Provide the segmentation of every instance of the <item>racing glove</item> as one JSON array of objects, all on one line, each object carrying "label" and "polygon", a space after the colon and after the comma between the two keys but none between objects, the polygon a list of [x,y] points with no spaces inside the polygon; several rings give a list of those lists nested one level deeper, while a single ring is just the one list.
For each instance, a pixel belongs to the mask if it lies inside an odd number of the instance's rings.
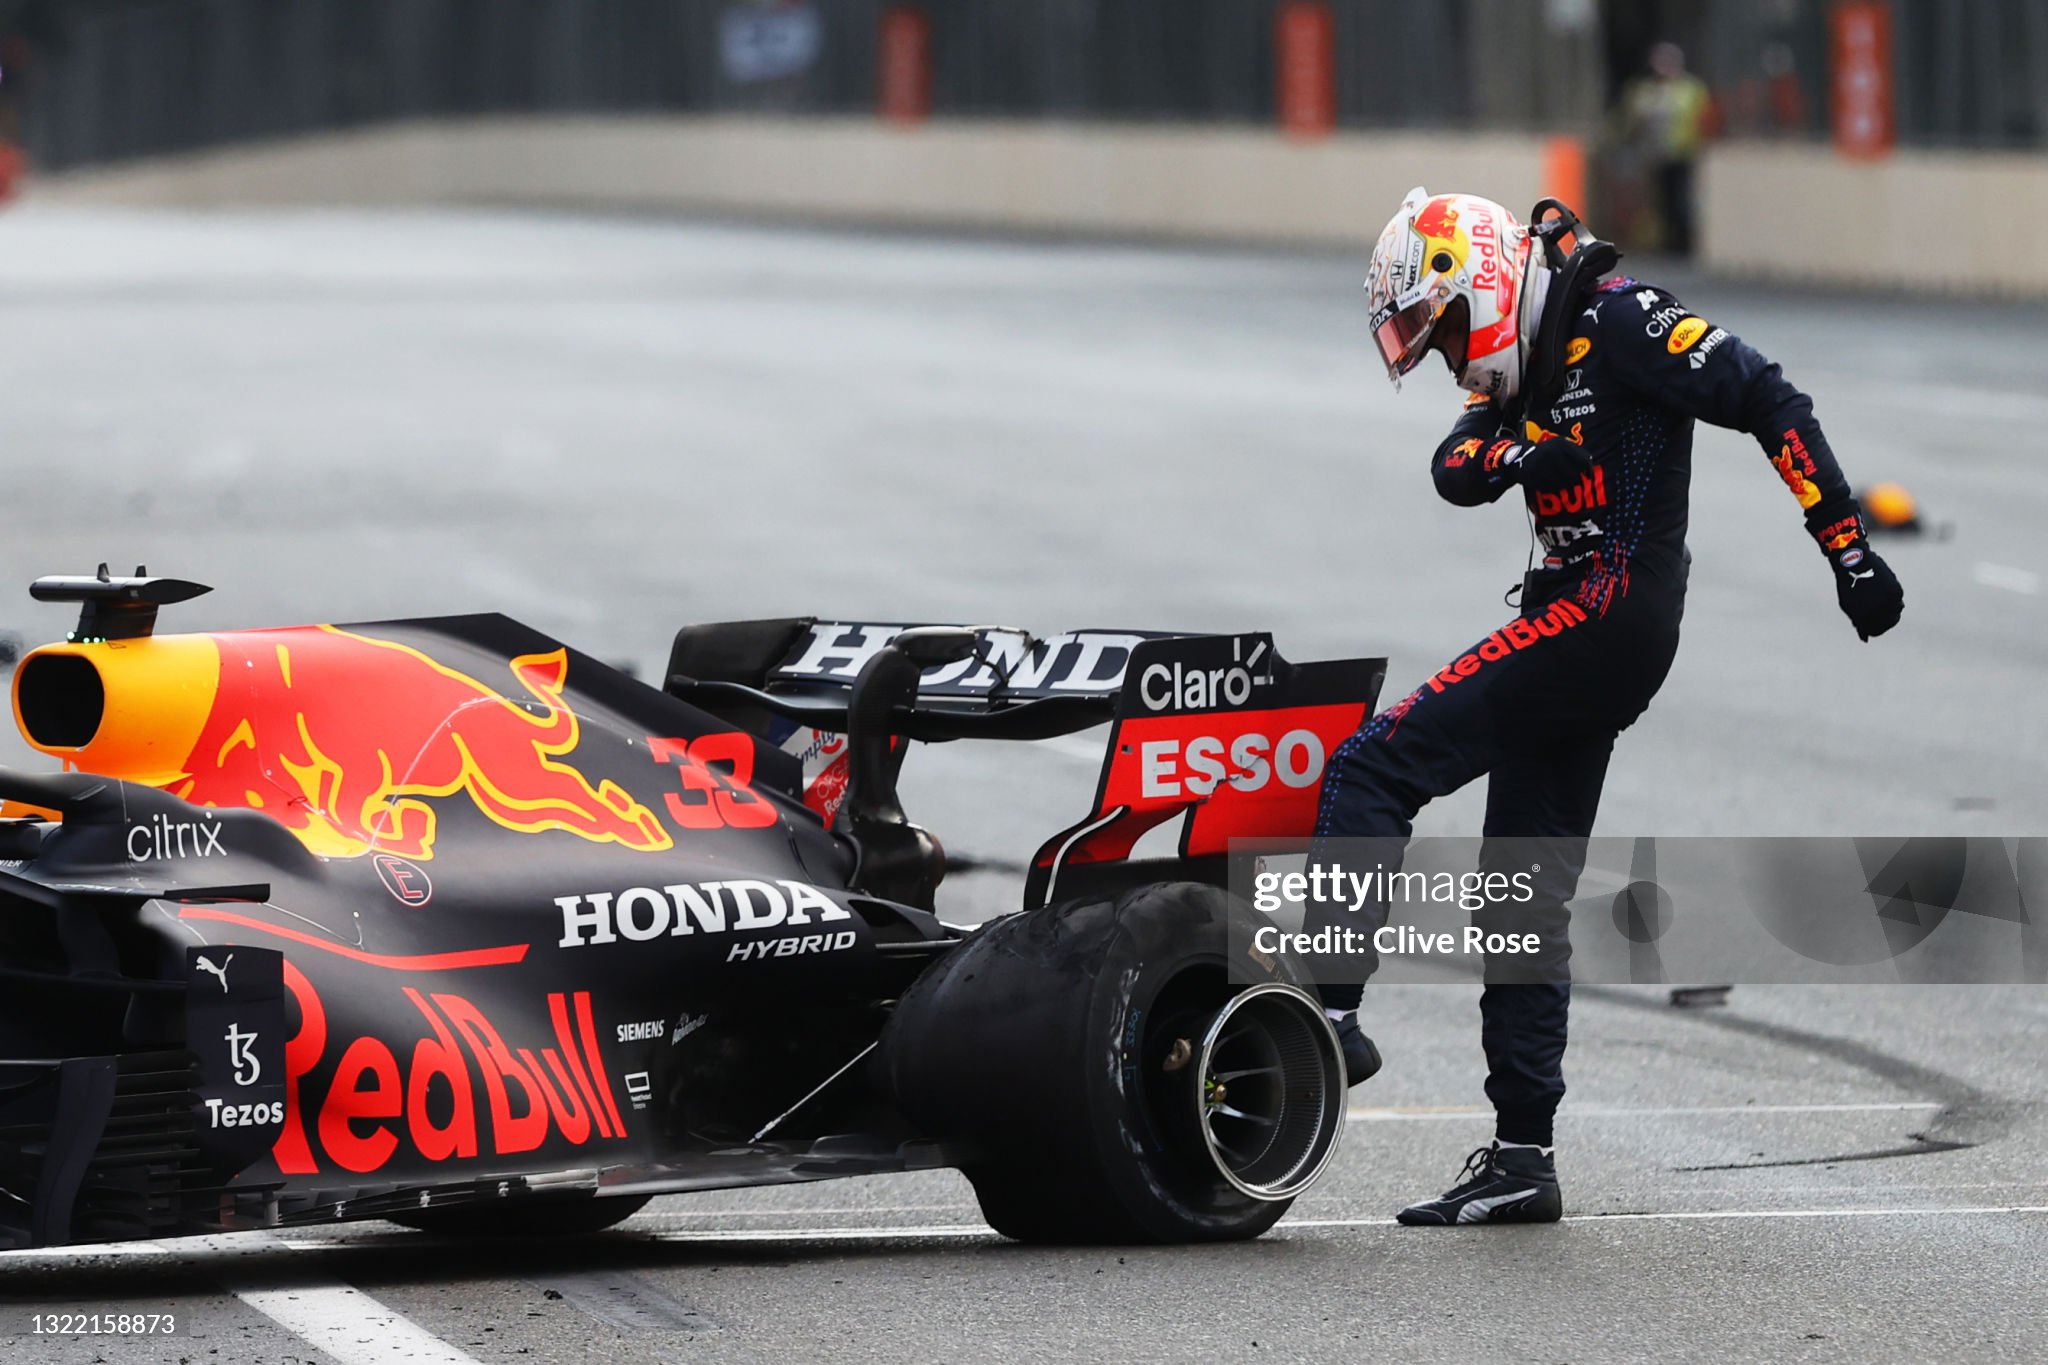
[{"label": "racing glove", "polygon": [[1541,492],[1559,492],[1573,487],[1592,470],[1592,462],[1581,445],[1555,437],[1540,440],[1507,457],[1504,463],[1513,469],[1518,480],[1524,487]]},{"label": "racing glove", "polygon": [[1807,525],[1834,570],[1839,607],[1857,629],[1859,639],[1866,641],[1891,629],[1902,617],[1903,589],[1890,567],[1869,547],[1858,505],[1853,499],[1814,508],[1807,516]]}]

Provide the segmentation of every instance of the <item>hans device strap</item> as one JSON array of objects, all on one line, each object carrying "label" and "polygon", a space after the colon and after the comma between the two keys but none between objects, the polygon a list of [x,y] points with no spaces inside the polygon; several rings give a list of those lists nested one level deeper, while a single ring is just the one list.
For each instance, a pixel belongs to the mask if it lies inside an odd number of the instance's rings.
[{"label": "hans device strap", "polygon": [[[1564,373],[1563,352],[1579,301],[1620,262],[1621,252],[1611,244],[1592,235],[1569,207],[1552,197],[1539,201],[1531,213],[1531,235],[1542,254],[1542,263],[1553,275],[1529,357],[1517,417],[1549,407],[1561,389],[1559,381]],[[1572,245],[1568,253],[1564,244],[1568,238]]]}]

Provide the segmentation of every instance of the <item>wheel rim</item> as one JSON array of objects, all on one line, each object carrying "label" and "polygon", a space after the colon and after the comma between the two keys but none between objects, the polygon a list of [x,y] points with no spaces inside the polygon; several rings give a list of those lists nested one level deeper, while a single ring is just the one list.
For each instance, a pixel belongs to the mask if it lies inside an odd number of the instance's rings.
[{"label": "wheel rim", "polygon": [[1230,1184],[1252,1198],[1270,1201],[1292,1198],[1316,1179],[1333,1155],[1342,1129],[1345,1089],[1342,1056],[1334,1031],[1319,1005],[1296,988],[1277,982],[1257,985],[1231,998],[1210,1024],[1196,1053],[1194,1101],[1198,1126],[1211,1161]]}]

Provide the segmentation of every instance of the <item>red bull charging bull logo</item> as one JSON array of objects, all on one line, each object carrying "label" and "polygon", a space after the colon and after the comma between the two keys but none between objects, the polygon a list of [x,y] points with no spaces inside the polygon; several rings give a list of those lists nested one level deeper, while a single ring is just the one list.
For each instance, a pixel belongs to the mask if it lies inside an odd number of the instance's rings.
[{"label": "red bull charging bull logo", "polygon": [[[1441,196],[1429,201],[1416,215],[1412,224],[1414,232],[1423,239],[1424,251],[1424,270],[1446,276],[1453,276],[1464,267],[1468,249],[1467,237],[1459,229],[1460,211],[1449,198]],[[1440,254],[1450,259],[1447,267],[1440,264]]]},{"label": "red bull charging bull logo", "polygon": [[212,706],[171,791],[196,804],[261,809],[289,827],[313,852],[331,857],[376,852],[424,861],[433,857],[438,815],[431,801],[464,793],[489,820],[518,832],[562,831],[643,851],[668,849],[674,841],[650,809],[610,779],[594,784],[566,760],[580,742],[579,720],[563,701],[568,665],[564,649],[512,658],[509,671],[525,695],[507,695],[406,645],[323,626],[218,634],[219,682]]}]

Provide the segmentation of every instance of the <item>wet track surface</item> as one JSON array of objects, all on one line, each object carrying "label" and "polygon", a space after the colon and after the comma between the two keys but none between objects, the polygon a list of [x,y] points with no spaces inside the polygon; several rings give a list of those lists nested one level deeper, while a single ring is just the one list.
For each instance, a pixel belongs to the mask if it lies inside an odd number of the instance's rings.
[{"label": "wet track surface", "polygon": [[[1371,361],[1356,260],[1085,245],[943,240],[511,214],[118,217],[29,211],[0,218],[0,439],[10,477],[0,582],[138,561],[218,589],[166,616],[167,629],[500,610],[651,674],[680,623],[791,612],[1077,626],[1270,629],[1291,658],[1385,652],[1400,690],[1499,623],[1528,541],[1518,512],[1437,504],[1425,460],[1456,406],[1447,379],[1426,369],[1396,396]],[[1337,1164],[1285,1224],[1255,1245],[1208,1249],[1044,1251],[1005,1245],[980,1224],[964,1181],[939,1174],[660,1200],[618,1233],[581,1245],[465,1247],[376,1224],[154,1248],[0,1256],[0,1361],[354,1360],[607,1361],[1273,1359],[1961,1359],[2037,1354],[2040,1271],[2048,1262],[2048,992],[2020,987],[1738,988],[1726,1009],[1678,1012],[1647,990],[1581,992],[1559,1139],[1569,1221],[1557,1228],[1429,1231],[1391,1226],[1393,1207],[1443,1186],[1487,1132],[1472,989],[1391,987],[1367,1001],[1389,1067],[1359,1092]],[[1618,745],[1601,833],[2042,834],[2047,828],[2047,484],[2034,435],[2048,425],[2043,312],[1777,293],[1644,271],[1778,359],[1811,393],[1853,479],[1900,478],[1953,537],[1885,546],[1908,591],[1902,630],[1859,645],[1780,482],[1747,438],[1703,431],[1696,457],[1692,589],[1679,663],[1655,707]],[[912,755],[905,798],[957,851],[1009,864],[1087,807],[1098,753],[1085,736],[1026,749],[939,747]],[[175,1340],[39,1340],[18,1334],[33,1310],[178,1311]],[[962,879],[949,913],[973,919],[1008,905],[1015,885],[999,870]],[[19,594],[0,626],[36,643],[69,625]],[[1481,808],[1472,791],[1428,811],[1424,832],[1470,833]]]}]

